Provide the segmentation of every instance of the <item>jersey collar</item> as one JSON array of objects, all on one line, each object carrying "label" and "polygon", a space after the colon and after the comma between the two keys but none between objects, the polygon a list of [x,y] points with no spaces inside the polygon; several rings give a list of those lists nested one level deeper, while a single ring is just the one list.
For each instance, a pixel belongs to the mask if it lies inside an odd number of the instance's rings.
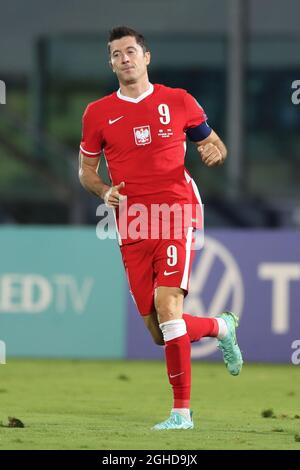
[{"label": "jersey collar", "polygon": [[120,88],[119,90],[118,88],[117,94],[118,98],[123,100],[126,101],[134,103],[138,103],[144,99],[148,96],[153,93],[154,87],[152,83],[150,83],[149,89],[143,93],[137,98],[132,98],[121,94]]}]

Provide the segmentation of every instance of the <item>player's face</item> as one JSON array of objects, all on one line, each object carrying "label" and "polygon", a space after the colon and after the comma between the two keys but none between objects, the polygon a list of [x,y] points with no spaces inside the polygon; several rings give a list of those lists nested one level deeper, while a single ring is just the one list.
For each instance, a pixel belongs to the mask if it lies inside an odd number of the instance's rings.
[{"label": "player's face", "polygon": [[147,66],[150,61],[150,52],[144,52],[143,49],[136,41],[135,37],[127,36],[120,39],[112,41],[110,45],[110,49],[111,53],[110,60],[113,71],[115,72],[120,82],[124,84],[136,83],[147,75]]}]

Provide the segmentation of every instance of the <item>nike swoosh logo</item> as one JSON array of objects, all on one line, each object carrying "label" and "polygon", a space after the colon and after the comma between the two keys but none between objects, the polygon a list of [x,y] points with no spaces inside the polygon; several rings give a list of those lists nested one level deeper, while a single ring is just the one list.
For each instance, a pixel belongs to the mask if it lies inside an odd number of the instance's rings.
[{"label": "nike swoosh logo", "polygon": [[109,122],[110,125],[116,122],[125,116],[121,116],[113,120],[110,119]]},{"label": "nike swoosh logo", "polygon": [[184,374],[184,372],[180,372],[182,373],[176,374],[174,375],[170,374],[170,378],[175,378],[176,377]]},{"label": "nike swoosh logo", "polygon": [[164,271],[164,276],[168,276],[176,273],[179,272],[178,269],[177,271],[169,272]]}]

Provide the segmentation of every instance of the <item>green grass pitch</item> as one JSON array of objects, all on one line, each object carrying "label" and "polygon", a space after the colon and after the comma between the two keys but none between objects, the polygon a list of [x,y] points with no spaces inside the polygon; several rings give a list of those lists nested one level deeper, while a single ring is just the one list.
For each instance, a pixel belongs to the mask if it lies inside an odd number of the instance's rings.
[{"label": "green grass pitch", "polygon": [[[240,377],[230,377],[223,364],[203,363],[198,361],[193,363],[192,408],[194,412],[195,430],[154,432],[150,430],[151,426],[167,417],[171,407],[171,394],[163,362],[127,361],[16,360],[9,359],[7,364],[0,367],[0,449],[91,449],[120,450],[155,449],[159,450],[178,449],[300,449],[297,437],[300,433],[300,379],[299,366],[285,365],[262,365],[246,364]],[[17,417],[25,424],[24,428],[5,427],[9,416]],[[267,418],[262,417],[261,412],[272,408],[275,416]]]}]

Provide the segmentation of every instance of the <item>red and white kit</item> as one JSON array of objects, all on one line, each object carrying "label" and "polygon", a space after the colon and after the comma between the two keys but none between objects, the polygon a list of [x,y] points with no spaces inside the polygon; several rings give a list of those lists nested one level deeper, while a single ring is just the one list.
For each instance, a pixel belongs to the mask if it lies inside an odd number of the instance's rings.
[{"label": "red and white kit", "polygon": [[[198,189],[184,166],[186,143],[186,130],[199,125],[207,120],[203,109],[191,95],[182,89],[176,89],[157,84],[151,84],[149,90],[136,99],[124,96],[118,91],[88,105],[83,117],[83,129],[80,150],[87,157],[99,157],[102,151],[105,157],[112,185],[117,185],[124,180],[125,186],[120,193],[127,196],[127,213],[126,222],[128,231],[124,234],[122,229],[119,239],[122,255],[132,294],[142,315],[146,315],[153,311],[153,295],[155,287],[162,286],[181,287],[187,293],[193,250],[191,250],[194,227],[202,228],[202,208]],[[181,237],[166,239],[162,234],[163,230],[159,227],[159,236],[151,240],[152,206],[164,204],[182,209],[186,206],[195,208],[184,221]],[[129,225],[134,218],[129,209],[141,203],[147,210],[148,223],[146,233],[141,230],[138,238],[132,236]],[[117,208],[116,213],[117,228],[120,228],[120,212]]]}]

